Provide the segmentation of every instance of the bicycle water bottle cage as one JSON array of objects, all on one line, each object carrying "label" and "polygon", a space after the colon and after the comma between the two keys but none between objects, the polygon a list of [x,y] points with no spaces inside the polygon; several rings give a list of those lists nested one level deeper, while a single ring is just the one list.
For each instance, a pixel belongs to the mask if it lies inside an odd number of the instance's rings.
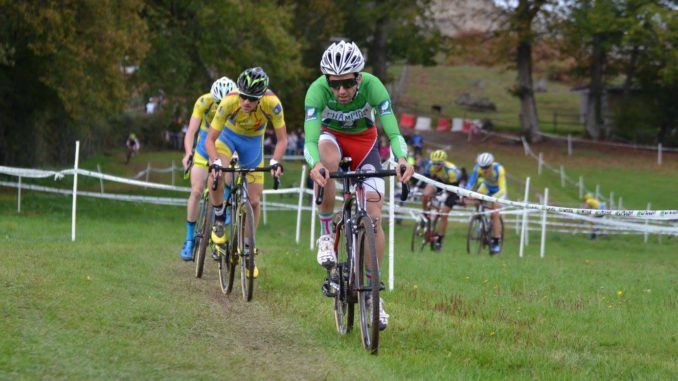
[{"label": "bicycle water bottle cage", "polygon": [[350,157],[343,157],[340,162],[340,168],[345,172],[349,171],[351,163],[352,163],[352,158]]}]

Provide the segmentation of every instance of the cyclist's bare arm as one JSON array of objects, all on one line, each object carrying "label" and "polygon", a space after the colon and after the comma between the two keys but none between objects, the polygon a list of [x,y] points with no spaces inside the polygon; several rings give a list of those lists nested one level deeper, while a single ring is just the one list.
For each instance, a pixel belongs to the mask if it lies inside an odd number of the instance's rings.
[{"label": "cyclist's bare arm", "polygon": [[[272,158],[278,162],[281,162],[284,154],[287,148],[287,136],[286,127],[284,124],[282,127],[274,129],[276,136],[277,140],[273,154]],[[272,173],[273,176],[279,176],[282,174],[282,170],[279,166],[275,173]]]},{"label": "cyclist's bare arm", "polygon": [[201,118],[195,116],[191,116],[188,129],[184,138],[184,148],[185,152],[182,163],[185,170],[188,166],[188,161],[189,157],[192,153],[193,146],[196,132],[197,132],[199,127],[202,120]]}]

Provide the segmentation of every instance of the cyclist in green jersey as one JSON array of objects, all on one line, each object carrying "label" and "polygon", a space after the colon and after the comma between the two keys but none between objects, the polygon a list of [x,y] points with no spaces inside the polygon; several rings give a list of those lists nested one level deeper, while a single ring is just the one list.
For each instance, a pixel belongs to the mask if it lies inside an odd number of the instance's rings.
[{"label": "cyclist in green jersey", "polygon": [[[390,142],[390,146],[399,164],[396,169],[400,182],[407,182],[415,171],[407,160],[407,146],[400,132],[392,109],[390,97],[382,82],[375,76],[362,71],[365,61],[357,45],[352,42],[341,41],[333,44],[324,52],[320,65],[323,75],[313,82],[307,92],[305,100],[305,140],[304,155],[311,170],[310,176],[317,185],[325,187],[325,196],[319,208],[321,235],[318,241],[319,250],[317,256],[318,263],[329,270],[336,264],[333,239],[331,233],[331,222],[334,209],[336,191],[334,182],[329,181],[329,173],[337,171],[341,157],[352,157],[351,170],[380,170],[381,165],[378,149],[378,136],[375,121],[376,113]],[[384,235],[381,225],[381,214],[385,187],[383,178],[370,178],[365,184],[367,189],[368,213],[376,225],[376,248],[378,260],[382,262],[384,251]],[[383,309],[383,301],[380,301],[380,329],[386,328],[389,316]],[[400,173],[400,165],[406,165],[405,173]]]}]

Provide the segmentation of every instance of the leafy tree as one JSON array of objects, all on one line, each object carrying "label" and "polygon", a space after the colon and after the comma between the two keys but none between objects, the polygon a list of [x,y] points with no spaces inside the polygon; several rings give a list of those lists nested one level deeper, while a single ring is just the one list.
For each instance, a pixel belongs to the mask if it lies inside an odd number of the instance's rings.
[{"label": "leafy tree", "polygon": [[[676,22],[675,1],[648,0],[578,0],[568,3],[561,32],[564,38],[563,50],[577,59],[580,64],[576,71],[580,76],[589,78],[588,111],[586,115],[586,131],[594,139],[612,135],[612,125],[616,126],[623,137],[642,138],[641,130],[659,129],[659,140],[677,122],[672,103],[676,96],[676,82],[672,74],[676,67],[675,56],[678,33],[675,28]],[[603,108],[604,96],[608,81],[623,74],[624,100],[613,110],[608,110],[608,114],[617,113],[614,124],[608,123]]]},{"label": "leafy tree", "polygon": [[402,59],[409,63],[434,64],[434,58],[442,46],[442,39],[431,15],[431,0],[412,1],[404,0],[377,0],[371,1],[347,0],[342,3],[345,14],[346,24],[344,28],[344,36],[356,41],[369,56],[368,62],[372,67],[372,73],[384,81],[387,81],[386,72],[388,61]]},{"label": "leafy tree", "polygon": [[247,67],[262,66],[271,79],[271,88],[278,93],[286,108],[294,107],[286,113],[286,118],[294,120],[295,115],[303,115],[302,106],[295,110],[294,105],[301,105],[303,68],[301,64],[300,47],[297,41],[288,31],[293,29],[291,8],[281,7],[274,1],[245,2],[226,0],[187,2],[176,0],[148,0],[144,16],[150,26],[152,47],[139,70],[138,85],[149,95],[163,93],[171,109],[181,106],[183,113],[189,113],[193,103],[198,96],[208,91],[213,81],[224,75],[234,80]]},{"label": "leafy tree", "polygon": [[[549,15],[545,8],[553,3],[549,0],[520,0],[516,3],[507,1],[502,6],[503,10],[498,29],[494,32],[495,36],[503,40],[503,44],[514,58],[517,72],[516,82],[510,92],[520,100],[521,107],[520,120],[522,134],[531,142],[539,142],[541,138],[538,122],[537,108],[535,100],[533,78],[533,48],[535,41],[545,33]],[[540,29],[535,28],[538,22]]]},{"label": "leafy tree", "polygon": [[63,161],[72,158],[72,141],[79,137],[83,142],[85,151],[101,143],[97,129],[102,127],[101,121],[123,109],[128,95],[128,89],[123,67],[138,62],[148,48],[145,38],[146,27],[139,16],[142,5],[139,0],[101,1],[91,2],[45,0],[41,1],[0,1],[0,100],[0,161],[10,164],[31,164],[36,161]]}]

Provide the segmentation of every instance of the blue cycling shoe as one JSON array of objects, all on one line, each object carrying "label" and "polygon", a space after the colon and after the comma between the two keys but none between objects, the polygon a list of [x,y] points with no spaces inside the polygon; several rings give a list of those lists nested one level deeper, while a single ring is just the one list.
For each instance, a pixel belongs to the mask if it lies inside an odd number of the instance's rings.
[{"label": "blue cycling shoe", "polygon": [[501,246],[499,242],[495,242],[497,243],[492,243],[490,246],[490,254],[493,255],[499,254],[501,251]]},{"label": "blue cycling shoe", "polygon": [[181,259],[185,261],[189,261],[193,260],[193,249],[194,241],[190,240],[186,240],[181,250],[180,255]]}]

